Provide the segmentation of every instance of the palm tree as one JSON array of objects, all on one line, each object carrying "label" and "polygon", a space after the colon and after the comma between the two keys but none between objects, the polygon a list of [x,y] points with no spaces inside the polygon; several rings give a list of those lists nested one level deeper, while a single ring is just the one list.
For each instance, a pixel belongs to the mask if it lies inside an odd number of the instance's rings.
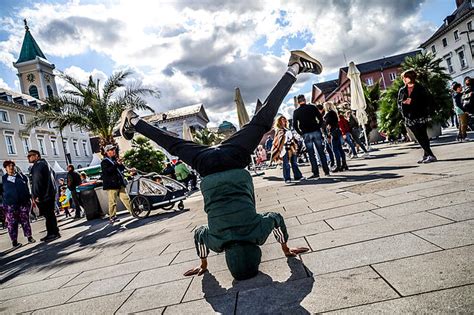
[{"label": "palm tree", "polygon": [[[427,104],[431,104],[429,108],[433,122],[443,124],[449,119],[452,109],[452,101],[449,92],[448,84],[450,77],[445,71],[447,70],[439,64],[443,60],[434,57],[431,53],[422,53],[411,57],[407,57],[402,65],[402,71],[413,69],[417,74],[417,81],[421,83],[429,92],[431,96],[431,101],[427,99]],[[403,86],[402,78],[397,78],[390,87],[385,92],[381,98],[380,109],[378,113],[379,123],[381,130],[386,132],[396,138],[405,131],[403,124],[403,119],[398,110],[397,103],[398,89]]]},{"label": "palm tree", "polygon": [[224,136],[218,133],[212,131],[207,128],[206,128],[199,131],[195,131],[193,135],[194,141],[197,143],[204,145],[208,145],[210,146],[218,144],[224,140]]},{"label": "palm tree", "polygon": [[54,96],[47,99],[45,104],[39,108],[34,118],[28,123],[27,128],[30,129],[46,123],[53,123],[60,132],[68,125],[73,125],[89,132],[94,135],[99,137],[99,142],[101,149],[108,144],[115,143],[113,136],[114,129],[119,121],[122,111],[126,109],[143,110],[148,110],[154,112],[152,108],[148,106],[143,97],[148,96],[159,97],[159,92],[152,89],[144,88],[139,85],[126,86],[125,81],[133,72],[128,71],[119,71],[108,78],[101,89],[99,80],[94,81],[91,75],[86,86],[74,78],[68,75],[62,74],[61,77],[70,85],[69,89],[63,90],[59,97]]}]

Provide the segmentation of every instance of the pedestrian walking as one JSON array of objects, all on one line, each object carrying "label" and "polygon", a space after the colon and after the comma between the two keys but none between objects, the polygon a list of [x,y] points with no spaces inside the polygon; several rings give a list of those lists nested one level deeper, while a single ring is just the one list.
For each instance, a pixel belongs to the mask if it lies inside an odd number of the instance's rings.
[{"label": "pedestrian walking", "polygon": [[31,206],[31,196],[28,185],[28,178],[23,174],[16,170],[14,161],[10,160],[3,161],[3,166],[6,170],[6,174],[2,175],[2,185],[3,189],[2,198],[3,206],[5,214],[8,232],[12,244],[12,248],[15,249],[22,246],[22,244],[18,242],[18,229],[19,223],[22,227],[23,233],[29,243],[33,243],[36,241],[32,236],[32,232],[29,217]]},{"label": "pedestrian walking", "polygon": [[[298,182],[304,178],[299,168],[297,162],[297,153],[298,151],[297,144],[292,132],[288,128],[288,123],[285,116],[281,115],[275,120],[275,137],[273,142],[272,155],[272,160],[276,162],[282,160],[283,176],[286,185],[288,185],[292,183],[291,179],[290,166],[294,176],[294,181]],[[317,177],[313,177],[313,179],[317,179]]]},{"label": "pedestrian walking", "polygon": [[420,145],[424,152],[423,156],[417,163],[429,163],[437,161],[437,159],[433,153],[430,146],[430,140],[427,133],[427,123],[431,121],[429,114],[429,109],[432,105],[432,99],[425,88],[421,84],[416,81],[417,75],[414,70],[408,70],[400,74],[405,85],[399,90],[397,103],[401,113],[404,118],[405,124],[412,132],[414,136]]},{"label": "pedestrian walking", "polygon": [[175,166],[175,171],[177,180],[184,184],[188,189],[190,182],[191,184],[191,189],[189,190],[196,190],[197,188],[197,176],[190,171],[186,165],[180,160],[178,160]]},{"label": "pedestrian walking", "polygon": [[316,155],[319,155],[319,159],[324,172],[327,177],[330,173],[328,163],[324,151],[322,131],[321,130],[323,122],[323,118],[316,106],[306,103],[305,95],[299,95],[297,99],[299,106],[293,113],[293,123],[295,131],[302,136],[308,153],[312,171],[312,175],[308,179],[319,179],[319,169]]},{"label": "pedestrian walking", "polygon": [[117,209],[117,199],[119,198],[127,209],[131,214],[131,208],[130,199],[125,189],[126,183],[123,173],[125,167],[120,159],[117,158],[116,153],[116,147],[109,143],[104,149],[106,156],[101,163],[103,187],[108,193],[109,222],[112,224],[119,221],[116,215]]},{"label": "pedestrian walking", "polygon": [[70,192],[72,201],[73,201],[75,212],[75,218],[73,219],[80,219],[81,217],[81,208],[82,204],[79,195],[77,191],[77,188],[82,182],[80,174],[76,172],[74,166],[71,164],[67,166],[68,173],[67,174],[67,187]]},{"label": "pedestrian walking", "polygon": [[459,129],[457,137],[457,140],[462,142],[463,141],[467,138],[467,133],[469,114],[464,111],[462,96],[463,96],[461,84],[457,83],[456,82],[453,86],[454,92],[453,96],[453,100],[455,105],[455,112],[458,117],[459,125]]},{"label": "pedestrian walking", "polygon": [[33,164],[30,171],[31,179],[32,197],[38,208],[41,215],[45,217],[46,231],[47,233],[45,237],[41,238],[40,241],[49,242],[61,237],[57,223],[55,212],[55,202],[56,188],[54,176],[54,172],[50,168],[45,159],[41,158],[40,152],[36,150],[30,150],[27,155],[29,162]]},{"label": "pedestrian walking", "polygon": [[336,106],[331,102],[324,103],[325,114],[323,118],[326,123],[326,127],[328,131],[328,140],[331,144],[334,153],[336,164],[336,169],[332,172],[341,172],[348,169],[345,153],[342,147],[343,140],[342,137],[342,133],[339,127],[338,116]]},{"label": "pedestrian walking", "polygon": [[204,198],[204,210],[207,214],[209,224],[195,229],[194,237],[197,254],[201,260],[200,266],[187,271],[184,276],[201,275],[208,269],[207,258],[210,250],[217,252],[225,252],[226,263],[233,277],[238,280],[248,279],[257,275],[261,257],[260,245],[264,243],[272,231],[286,256],[294,256],[308,250],[307,248],[291,248],[287,247],[288,235],[283,218],[279,213],[256,213],[254,190],[251,174],[245,169],[251,162],[251,156],[266,132],[270,131],[274,119],[282,102],[296,80],[297,75],[304,72],[321,73],[321,64],[302,51],[293,51],[290,58],[289,68],[268,96],[263,106],[253,117],[249,123],[245,125],[237,132],[217,146],[204,146],[172,136],[140,119],[132,110],[123,111],[120,130],[123,137],[128,140],[132,139],[135,131],[153,140],[171,154],[177,156],[196,170],[202,177],[201,188]]},{"label": "pedestrian walking", "polygon": [[349,146],[352,154],[351,158],[357,158],[357,152],[354,144],[351,137],[350,131],[351,129],[348,121],[341,113],[338,117],[339,121],[338,120],[339,127],[341,131],[342,137],[342,144],[343,146],[344,142]]},{"label": "pedestrian walking", "polygon": [[357,119],[354,115],[350,109],[346,113],[346,118],[349,124],[350,130],[350,134],[354,142],[361,148],[364,153],[364,157],[368,157],[369,154],[367,149],[364,144],[361,140],[361,131]]}]

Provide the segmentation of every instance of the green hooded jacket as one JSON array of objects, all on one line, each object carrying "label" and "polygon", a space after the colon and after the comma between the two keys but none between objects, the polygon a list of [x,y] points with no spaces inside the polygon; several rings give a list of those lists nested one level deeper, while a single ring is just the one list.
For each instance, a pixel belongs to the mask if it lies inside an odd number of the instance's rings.
[{"label": "green hooded jacket", "polygon": [[285,243],[289,239],[283,218],[280,214],[271,212],[260,214],[256,212],[253,182],[250,173],[243,169],[233,169],[212,174],[203,178],[200,186],[204,199],[204,209],[208,217],[208,225],[200,226],[195,232],[195,243],[198,256],[202,258],[207,257],[210,249],[216,252],[223,252],[227,244],[239,241],[249,242],[259,245],[264,244],[272,230],[278,242]]}]

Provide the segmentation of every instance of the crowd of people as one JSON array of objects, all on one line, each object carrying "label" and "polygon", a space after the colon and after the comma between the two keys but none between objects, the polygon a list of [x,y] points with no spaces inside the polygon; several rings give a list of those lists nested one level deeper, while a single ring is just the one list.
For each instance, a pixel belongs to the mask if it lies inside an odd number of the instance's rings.
[{"label": "crowd of people", "polygon": [[470,140],[467,136],[467,131],[469,127],[469,123],[470,115],[474,115],[474,99],[472,99],[473,87],[474,83],[474,79],[467,77],[464,80],[464,88],[459,82],[453,82],[452,87],[452,93],[454,109],[454,114],[452,118],[452,126],[456,126],[458,130],[457,140],[461,142]]}]

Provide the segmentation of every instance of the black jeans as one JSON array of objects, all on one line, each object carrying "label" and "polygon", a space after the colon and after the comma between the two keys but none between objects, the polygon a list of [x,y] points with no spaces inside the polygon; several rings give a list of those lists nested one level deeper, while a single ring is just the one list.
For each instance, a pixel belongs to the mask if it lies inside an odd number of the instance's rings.
[{"label": "black jeans", "polygon": [[198,144],[194,142],[181,139],[173,136],[164,131],[154,127],[141,120],[135,126],[135,130],[141,134],[154,141],[171,154],[177,156],[183,161],[194,169],[203,177],[215,173],[232,169],[245,168],[251,161],[251,155],[257,147],[265,133],[271,129],[274,119],[283,100],[296,80],[297,79],[286,72],[285,74],[270,93],[265,102],[263,107],[257,112],[248,124],[244,125],[241,129],[219,145],[210,147]]},{"label": "black jeans", "polygon": [[411,130],[415,137],[418,142],[424,151],[424,153],[423,157],[431,156],[435,156],[431,150],[430,145],[430,141],[427,132],[427,128],[426,124],[416,124],[412,126],[407,127]]},{"label": "black jeans", "polygon": [[74,204],[75,212],[75,218],[80,218],[81,216],[81,202],[77,192],[75,189],[72,189],[71,192],[71,196]]},{"label": "black jeans", "polygon": [[38,202],[37,204],[40,214],[44,216],[46,225],[47,235],[55,235],[59,234],[59,230],[55,213],[55,201],[56,200],[53,199],[42,202]]}]

